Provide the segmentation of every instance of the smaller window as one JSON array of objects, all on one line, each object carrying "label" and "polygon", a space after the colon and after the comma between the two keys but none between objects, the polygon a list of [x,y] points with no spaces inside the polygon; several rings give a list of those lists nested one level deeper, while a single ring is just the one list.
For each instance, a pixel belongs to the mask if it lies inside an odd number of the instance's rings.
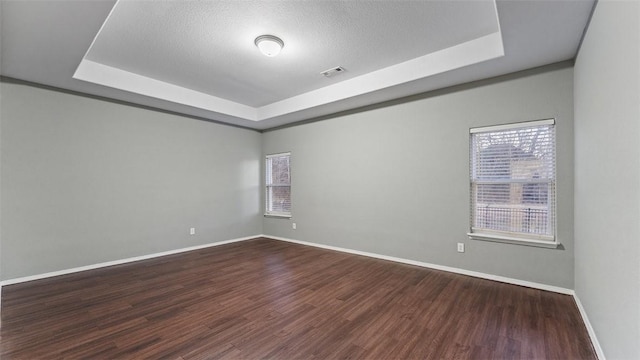
[{"label": "smaller window", "polygon": [[537,246],[556,247],[557,243],[555,236],[556,224],[556,192],[555,121],[551,119],[524,123],[470,129],[470,185],[471,201],[470,238],[475,239],[528,244]]},{"label": "smaller window", "polygon": [[265,164],[266,171],[265,182],[266,186],[265,193],[266,202],[265,215],[274,216],[291,217],[291,182],[290,153],[281,153],[279,154],[267,155]]}]

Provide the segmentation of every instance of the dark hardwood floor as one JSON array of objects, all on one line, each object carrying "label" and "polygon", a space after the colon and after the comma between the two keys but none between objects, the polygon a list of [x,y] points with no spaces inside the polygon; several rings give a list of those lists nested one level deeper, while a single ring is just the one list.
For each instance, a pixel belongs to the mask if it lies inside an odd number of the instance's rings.
[{"label": "dark hardwood floor", "polygon": [[574,301],[570,296],[294,244],[267,239],[257,239],[134,263],[8,286],[3,289],[0,355],[1,359],[139,359],[215,359],[219,358],[324,359],[352,358],[373,359],[592,359],[596,357]]}]

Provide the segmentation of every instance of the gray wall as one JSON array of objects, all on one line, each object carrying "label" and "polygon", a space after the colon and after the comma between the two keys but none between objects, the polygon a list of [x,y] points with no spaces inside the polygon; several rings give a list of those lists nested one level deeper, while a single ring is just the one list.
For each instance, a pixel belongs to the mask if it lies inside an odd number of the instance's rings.
[{"label": "gray wall", "polygon": [[[0,207],[0,280],[2,280],[2,268],[1,264],[2,254],[2,224],[1,205]],[[1,192],[2,186],[1,187],[2,180],[2,174],[1,176],[2,167],[0,163],[0,205],[2,201],[2,190]],[[2,67],[2,37],[0,33],[0,70]],[[0,1],[0,31],[2,31],[2,13],[3,5]],[[2,89],[0,86],[0,112],[3,107]],[[1,135],[1,124],[2,114],[0,113],[0,149],[2,148]],[[0,289],[0,301],[2,296]],[[0,307],[1,310],[1,304]]]},{"label": "gray wall", "polygon": [[[573,70],[570,64],[561,64],[429,94],[421,98],[335,117],[331,119],[263,133],[263,154],[292,151],[292,220],[264,218],[264,234],[341,247],[465,269],[573,289]],[[517,245],[468,240],[469,206],[468,129],[473,127],[541,119],[557,118],[558,217],[558,236],[565,250],[546,249]],[[462,254],[456,252],[456,242],[466,242],[466,252]],[[292,230],[291,222],[297,222],[297,230]]]},{"label": "gray wall", "polygon": [[[3,82],[0,89],[2,94],[1,131],[2,201],[1,205],[2,279],[21,277],[258,234],[262,233],[262,216],[260,204],[260,183],[261,135],[257,132],[25,85]],[[190,227],[198,229],[196,236],[187,235]]]},{"label": "gray wall", "polygon": [[640,3],[599,1],[576,62],[575,71],[575,234],[576,238],[575,261],[575,290],[583,305],[607,359],[640,359],[640,83]]}]

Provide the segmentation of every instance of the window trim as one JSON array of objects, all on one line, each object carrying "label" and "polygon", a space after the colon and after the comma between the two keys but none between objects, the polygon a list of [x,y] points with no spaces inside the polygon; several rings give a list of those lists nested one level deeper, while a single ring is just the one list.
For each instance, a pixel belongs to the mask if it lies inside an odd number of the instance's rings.
[{"label": "window trim", "polygon": [[475,232],[475,233],[470,232],[466,234],[468,235],[469,239],[474,240],[486,241],[502,243],[522,245],[537,247],[548,248],[558,248],[561,244],[557,241],[557,237],[555,241],[529,239],[517,237],[503,236],[498,235],[489,233]]},{"label": "window trim", "polygon": [[[554,202],[553,206],[554,216],[554,223],[553,236],[537,235],[523,235],[521,236],[517,233],[475,229],[472,223],[472,219],[473,213],[470,213],[469,231],[467,234],[470,240],[476,240],[521,245],[554,249],[561,246],[557,234],[558,229],[557,218],[557,169],[553,178],[554,187]],[[555,117],[550,119],[538,120],[514,123],[489,126],[477,127],[469,129],[469,170],[471,171],[474,153],[472,146],[472,135],[478,133],[494,132],[529,127],[550,125],[554,126],[554,134],[556,123]],[[474,203],[472,199],[474,182],[470,175],[469,182],[469,186],[470,212],[473,212]],[[554,137],[554,152],[556,152],[553,166],[557,168],[557,133]]]},{"label": "window trim", "polygon": [[554,118],[550,118],[550,119],[521,122],[505,124],[490,126],[486,126],[471,128],[469,129],[469,133],[472,134],[476,133],[493,132],[507,130],[524,127],[540,126],[549,125],[556,125],[556,122]]},{"label": "window trim", "polygon": [[[291,161],[291,153],[290,151],[284,152],[266,155],[264,159],[265,169],[263,173],[265,176],[264,186],[263,189],[265,190],[264,197],[264,217],[292,219],[292,212],[269,212],[267,208],[268,204],[268,190],[270,187],[274,187],[274,185],[267,184],[267,178],[266,173],[269,159],[277,157],[289,156],[289,161]],[[289,188],[291,189],[292,184],[291,177],[291,172],[289,168]],[[291,199],[291,192],[290,194],[290,201]]]}]

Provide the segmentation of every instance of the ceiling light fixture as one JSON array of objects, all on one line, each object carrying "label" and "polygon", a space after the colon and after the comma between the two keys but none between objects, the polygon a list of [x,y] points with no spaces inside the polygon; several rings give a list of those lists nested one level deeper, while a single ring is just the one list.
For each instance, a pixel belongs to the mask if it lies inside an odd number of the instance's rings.
[{"label": "ceiling light fixture", "polygon": [[281,50],[284,46],[284,42],[279,38],[275,36],[271,35],[260,35],[255,40],[255,44],[264,55],[271,57],[273,57],[279,54]]}]

